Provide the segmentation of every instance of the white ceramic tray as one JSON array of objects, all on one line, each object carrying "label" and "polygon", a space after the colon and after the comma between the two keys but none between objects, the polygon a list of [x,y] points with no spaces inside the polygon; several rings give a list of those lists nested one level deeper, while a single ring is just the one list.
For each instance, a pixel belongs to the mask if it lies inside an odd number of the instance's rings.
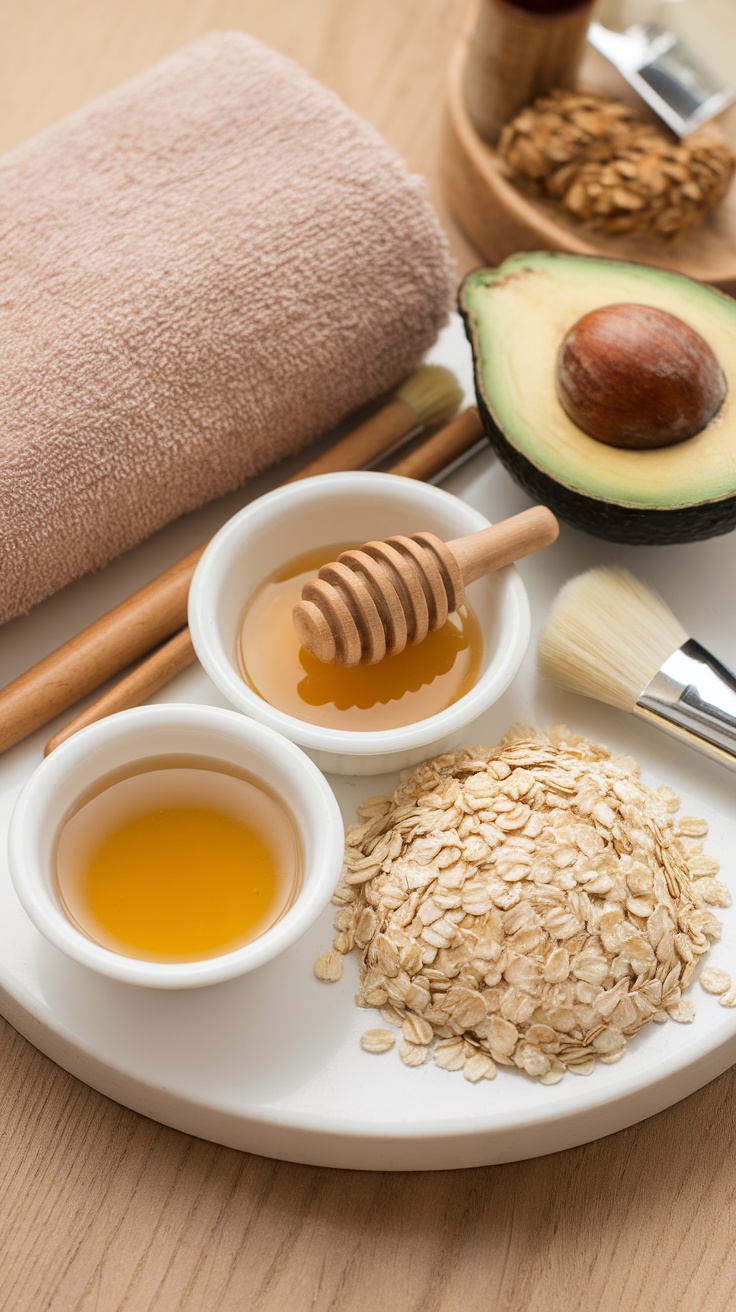
[{"label": "white ceramic tray", "polygon": [[[693,986],[698,1015],[692,1025],[652,1025],[631,1042],[623,1061],[584,1078],[568,1075],[550,1089],[502,1068],[495,1081],[471,1085],[458,1073],[403,1066],[396,1051],[376,1057],[362,1053],[358,1039],[373,1017],[352,1004],[357,970],[351,958],[339,985],[320,985],[312,975],[313,960],[331,941],[332,908],[300,942],[275,962],[240,980],[196,991],[156,992],[103,980],[63,957],[36,932],[14,896],[4,854],[0,858],[0,1011],[27,1039],[63,1067],[108,1096],[171,1127],[236,1148],[297,1162],[360,1169],[439,1169],[474,1166],[525,1158],[575,1146],[625,1127],[667,1107],[708,1082],[736,1060],[736,1013]],[[736,847],[736,776],[631,718],[541,684],[535,673],[533,642],[521,674],[499,704],[474,725],[469,741],[495,741],[514,720],[542,726],[562,721],[618,750],[634,752],[653,786],[666,781],[681,793],[686,812],[703,815],[712,823],[707,849],[722,861],[722,878],[731,881]],[[660,590],[693,634],[731,667],[736,666],[736,625],[732,608],[733,537],[677,548],[616,548],[565,528],[553,550],[522,563],[536,628],[554,592],[567,577],[587,566],[618,561],[632,568]],[[100,574],[71,587],[0,632],[0,680],[2,684],[213,532],[241,504],[276,481],[273,476],[175,525]],[[522,509],[527,501],[490,454],[484,452],[445,484],[495,520]],[[58,722],[0,758],[0,826],[5,835],[14,800]],[[472,400],[469,352],[458,320],[442,337],[433,358],[456,368]],[[197,666],[179,677],[158,699],[224,703]],[[395,786],[394,776],[369,779],[331,779],[348,823],[360,798]],[[711,950],[708,964],[736,967],[736,908],[722,913],[724,939]]]}]

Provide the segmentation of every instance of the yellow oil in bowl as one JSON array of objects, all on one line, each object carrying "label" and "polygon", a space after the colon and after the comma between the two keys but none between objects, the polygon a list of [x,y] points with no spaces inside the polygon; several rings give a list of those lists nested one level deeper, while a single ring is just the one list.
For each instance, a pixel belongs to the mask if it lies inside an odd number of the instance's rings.
[{"label": "yellow oil in bowl", "polygon": [[284,914],[296,896],[300,882],[301,856],[295,828],[284,805],[253,778],[185,758],[176,757],[147,763],[145,768],[104,782],[74,810],[62,827],[56,847],[55,873],[59,900],[70,921],[93,941],[117,953],[142,960],[172,962],[198,960],[233,951],[260,936]]}]

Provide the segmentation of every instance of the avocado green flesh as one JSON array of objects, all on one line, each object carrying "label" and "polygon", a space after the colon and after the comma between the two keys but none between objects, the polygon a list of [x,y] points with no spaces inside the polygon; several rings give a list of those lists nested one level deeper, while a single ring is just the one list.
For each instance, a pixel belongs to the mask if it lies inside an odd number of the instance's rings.
[{"label": "avocado green flesh", "polygon": [[[499,452],[526,487],[530,477],[570,491],[571,501],[590,500],[632,509],[635,522],[637,510],[670,512],[736,497],[736,301],[681,275],[620,262],[541,252],[513,256],[495,270],[479,270],[466,277],[461,292],[461,308],[473,350],[479,406],[500,439]],[[581,316],[603,305],[629,302],[651,305],[682,318],[711,345],[726,375],[728,391],[724,404],[702,432],[676,445],[646,452],[611,448],[586,435],[567,415],[558,399],[555,380],[557,352],[566,333]],[[734,525],[732,507],[723,505],[718,527],[707,532],[723,532]],[[687,538],[707,534],[687,531]]]}]

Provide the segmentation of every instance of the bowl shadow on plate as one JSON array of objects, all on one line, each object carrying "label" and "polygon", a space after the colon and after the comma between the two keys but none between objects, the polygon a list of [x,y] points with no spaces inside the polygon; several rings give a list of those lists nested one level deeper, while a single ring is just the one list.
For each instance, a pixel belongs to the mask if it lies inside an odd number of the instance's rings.
[{"label": "bowl shadow on plate", "polygon": [[236,1108],[244,1102],[268,1105],[290,1095],[328,1063],[345,1038],[345,991],[329,988],[315,979],[311,966],[330,938],[333,911],[330,907],[300,940],[274,960],[234,980],[199,988],[163,989],[136,986],[104,977],[73,961],[38,936],[35,969],[39,988],[53,1016],[74,1038],[94,1051],[102,1061],[151,1085],[166,1086],[198,1100],[202,1093],[204,1071],[214,1097]]}]

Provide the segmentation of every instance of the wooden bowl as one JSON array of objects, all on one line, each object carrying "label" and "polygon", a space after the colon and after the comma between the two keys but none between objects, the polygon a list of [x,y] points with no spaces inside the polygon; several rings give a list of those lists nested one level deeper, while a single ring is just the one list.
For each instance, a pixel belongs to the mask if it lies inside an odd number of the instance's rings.
[{"label": "wooden bowl", "polygon": [[[527,197],[504,177],[496,151],[478,136],[466,111],[462,89],[463,72],[471,36],[470,29],[460,37],[451,60],[442,161],[443,182],[451,214],[488,263],[494,266],[517,251],[545,249],[622,259],[674,270],[736,295],[736,186],[695,231],[673,244],[653,238],[608,237],[567,220],[554,203]],[[642,118],[652,118],[649,110],[611,66],[590,47],[581,68],[580,87],[633,103]],[[731,144],[736,143],[736,110],[722,116],[719,126]]]}]

